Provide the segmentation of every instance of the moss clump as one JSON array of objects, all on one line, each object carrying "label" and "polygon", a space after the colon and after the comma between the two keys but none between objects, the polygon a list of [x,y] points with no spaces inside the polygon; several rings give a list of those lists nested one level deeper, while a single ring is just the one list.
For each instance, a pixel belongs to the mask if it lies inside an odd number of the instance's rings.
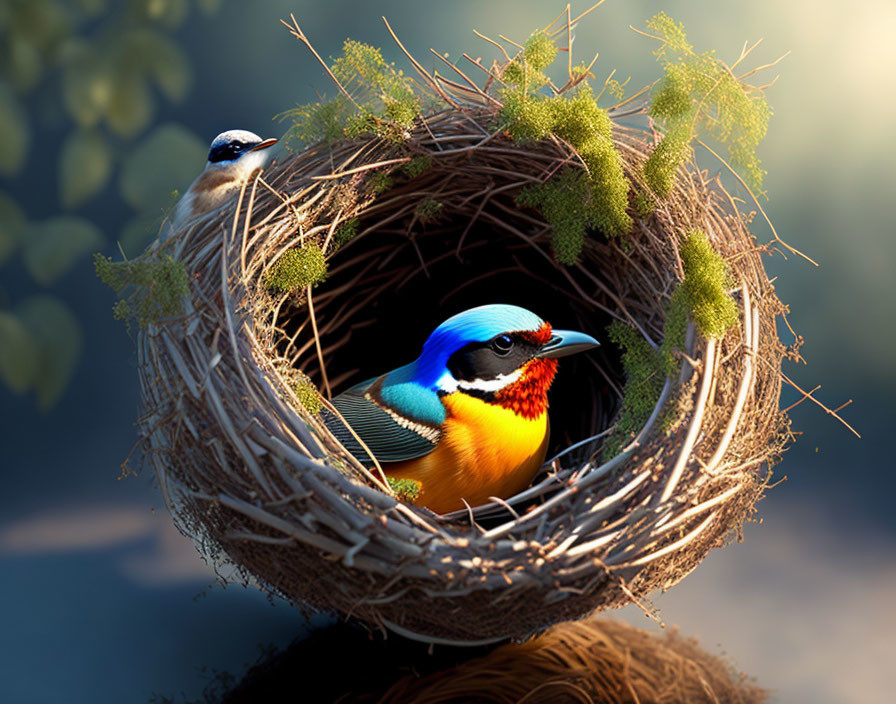
[{"label": "moss clump", "polygon": [[298,401],[307,411],[313,415],[319,414],[323,407],[323,402],[316,386],[312,383],[308,377],[300,373],[290,382],[291,389],[296,396]]},{"label": "moss clump", "polygon": [[293,120],[294,125],[288,134],[292,139],[307,143],[324,141],[331,145],[345,136],[346,126],[351,114],[352,106],[345,97],[341,95],[331,100],[301,105],[287,113]]},{"label": "moss clump", "polygon": [[390,172],[380,170],[371,175],[366,184],[366,188],[374,195],[378,195],[386,191],[394,185],[394,179]]},{"label": "moss clump", "polygon": [[591,222],[591,216],[587,205],[590,188],[587,173],[574,169],[565,169],[560,175],[551,181],[524,189],[517,198],[517,203],[523,206],[540,209],[552,229],[552,244],[556,261],[568,265],[575,264],[583,246],[585,229]]},{"label": "moss clump", "polygon": [[539,31],[531,35],[518,55],[504,67],[501,77],[505,84],[521,89],[525,92],[536,91],[548,84],[550,79],[542,72],[552,64],[556,57],[558,50],[556,45],[547,32]]},{"label": "moss clump", "polygon": [[738,311],[736,303],[726,291],[730,283],[730,271],[727,263],[713,248],[706,234],[698,230],[690,231],[680,246],[680,254],[683,261],[685,277],[680,287],[681,293],[691,310],[696,328],[706,337],[720,337],[731,327],[737,323]]},{"label": "moss clump", "polygon": [[98,253],[94,257],[95,270],[100,280],[114,290],[121,298],[113,307],[114,318],[127,321],[136,320],[141,329],[164,318],[176,316],[183,313],[183,302],[189,291],[188,283],[189,279],[184,264],[169,256],[157,259],[144,258],[136,260],[116,262]]},{"label": "moss clump", "polygon": [[634,328],[616,321],[607,328],[610,339],[622,349],[622,362],[627,379],[623,391],[622,406],[615,431],[607,440],[603,450],[605,458],[611,458],[620,452],[625,445],[632,440],[644,425],[652,412],[660,396],[666,377],[663,356],[648,343],[646,339]]},{"label": "moss clump", "polygon": [[422,155],[412,158],[410,161],[403,165],[403,171],[412,179],[418,177],[429,169],[432,165],[433,161],[431,156],[427,155]]},{"label": "moss clump", "polygon": [[399,500],[408,503],[414,503],[420,494],[422,486],[420,482],[412,479],[387,477],[388,484]]},{"label": "moss clump", "polygon": [[304,246],[286,251],[272,266],[266,275],[264,281],[266,287],[279,292],[296,292],[310,285],[315,285],[326,279],[327,273],[327,264],[324,254],[319,245],[313,242],[308,242]]},{"label": "moss clump", "polygon": [[[635,328],[615,321],[608,329],[609,336],[623,351],[622,361],[626,377],[621,410],[616,429],[605,445],[603,455],[607,458],[614,456],[631,440],[647,421],[659,398],[666,378],[676,376],[680,369],[680,352],[684,347],[688,318],[692,316],[696,328],[705,336],[718,338],[737,322],[738,313],[736,303],[725,291],[729,275],[727,263],[712,247],[705,233],[697,230],[690,232],[680,247],[686,277],[673,293],[667,307],[663,343],[655,350]],[[666,431],[674,419],[674,414],[665,414],[659,428]]]},{"label": "moss clump", "polygon": [[[594,227],[608,237],[619,235],[631,230],[632,221],[627,212],[629,184],[624,174],[621,159],[612,141],[612,123],[606,111],[599,107],[592,89],[583,81],[576,90],[559,95],[545,96],[536,92],[544,85],[541,72],[556,57],[556,47],[546,34],[538,33],[531,36],[524,50],[509,64],[501,78],[510,86],[502,92],[503,105],[498,114],[512,139],[520,143],[534,142],[553,135],[568,142],[579,154],[585,166],[587,176],[584,180],[562,173],[556,181],[526,188],[518,203],[540,209],[552,228],[552,243],[559,262],[574,264],[582,248],[587,230]],[[569,214],[567,208],[573,198],[581,200],[581,207],[576,207],[574,216]],[[559,187],[574,188],[571,194]]]},{"label": "moss clump", "polygon": [[336,247],[340,247],[346,244],[353,239],[357,235],[359,227],[359,219],[355,217],[346,221],[341,225],[337,229],[334,234],[334,240]]},{"label": "moss clump", "polygon": [[281,119],[291,119],[293,123],[286,136],[287,144],[299,145],[324,140],[331,144],[344,137],[353,138],[374,134],[392,141],[402,141],[421,113],[421,105],[414,93],[412,82],[390,63],[386,62],[378,48],[349,39],[344,42],[342,55],[332,61],[331,72],[347,94],[340,93],[330,100],[299,106],[280,115]]},{"label": "moss clump", "polygon": [[428,198],[421,201],[418,205],[415,211],[417,217],[421,222],[426,223],[434,221],[437,218],[443,207],[443,203],[430,198]]},{"label": "moss clump", "polygon": [[753,188],[761,190],[764,173],[756,153],[759,144],[765,136],[771,112],[761,89],[749,85],[738,79],[730,67],[716,57],[713,52],[696,53],[689,43],[683,26],[664,13],[658,13],[648,23],[648,27],[662,43],[655,53],[664,64],[665,76],[652,98],[649,114],[666,125],[666,133],[646,162],[644,169],[645,180],[657,196],[665,199],[671,190],[675,172],[686,156],[690,143],[702,131],[727,144],[730,161]]}]

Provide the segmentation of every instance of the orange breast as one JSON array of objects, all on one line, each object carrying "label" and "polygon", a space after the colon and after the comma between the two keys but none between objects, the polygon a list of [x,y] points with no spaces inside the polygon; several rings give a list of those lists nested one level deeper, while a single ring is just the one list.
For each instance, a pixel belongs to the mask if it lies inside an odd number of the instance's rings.
[{"label": "orange breast", "polygon": [[534,418],[526,418],[507,408],[461,393],[454,393],[442,398],[447,411],[447,417],[442,427],[442,436],[436,449],[428,455],[405,462],[385,464],[383,468],[390,477],[416,479],[421,483],[421,493],[417,503],[440,514],[464,508],[463,499],[472,506],[487,503],[491,495],[506,498],[526,488],[543,462],[546,453],[549,435],[547,411]]}]

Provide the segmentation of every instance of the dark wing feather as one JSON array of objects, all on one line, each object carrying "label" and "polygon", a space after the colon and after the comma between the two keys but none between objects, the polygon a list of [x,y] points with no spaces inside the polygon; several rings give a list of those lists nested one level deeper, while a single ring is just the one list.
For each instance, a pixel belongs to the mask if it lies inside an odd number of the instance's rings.
[{"label": "dark wing feather", "polygon": [[[413,459],[427,454],[435,449],[438,440],[425,437],[412,428],[403,427],[387,412],[364,396],[375,378],[353,387],[333,399],[332,403],[380,462],[396,462]],[[372,464],[368,454],[336,415],[325,411],[322,418],[329,429],[350,453],[366,466]]]}]

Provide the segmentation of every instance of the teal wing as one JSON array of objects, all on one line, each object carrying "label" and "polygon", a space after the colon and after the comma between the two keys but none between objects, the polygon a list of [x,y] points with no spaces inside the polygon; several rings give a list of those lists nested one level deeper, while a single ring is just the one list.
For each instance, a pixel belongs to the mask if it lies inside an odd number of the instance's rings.
[{"label": "teal wing", "polygon": [[[347,422],[380,462],[399,462],[423,456],[434,450],[439,440],[439,431],[437,427],[402,419],[398,414],[391,413],[372,401],[368,392],[382,378],[369,380],[346,391],[333,399],[332,403]],[[350,453],[363,464],[372,465],[369,456],[340,419],[335,414],[324,412],[323,419],[329,429]]]}]

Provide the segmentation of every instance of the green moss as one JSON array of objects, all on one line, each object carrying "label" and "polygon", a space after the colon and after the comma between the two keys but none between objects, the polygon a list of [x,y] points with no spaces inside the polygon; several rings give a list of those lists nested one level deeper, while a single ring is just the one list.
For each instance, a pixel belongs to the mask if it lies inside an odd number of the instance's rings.
[{"label": "green moss", "polygon": [[336,246],[340,247],[352,240],[357,235],[359,227],[359,219],[355,217],[344,222],[334,233],[334,241]]},{"label": "green moss", "polygon": [[539,31],[532,34],[525,43],[525,47],[523,52],[526,61],[531,68],[537,71],[543,71],[553,63],[558,53],[558,49],[555,43],[548,33],[543,31]]},{"label": "green moss", "polygon": [[415,101],[403,100],[395,100],[387,98],[384,102],[385,103],[384,112],[386,119],[395,124],[406,129],[412,127],[420,112],[419,107]]},{"label": "green moss", "polygon": [[[605,445],[604,456],[608,459],[616,455],[642,428],[650,416],[658,401],[667,377],[675,379],[681,368],[681,353],[684,348],[689,315],[695,311],[687,279],[675,289],[667,306],[663,341],[658,349],[654,349],[635,328],[615,321],[608,329],[609,336],[623,351],[622,362],[626,377],[620,414],[616,429]],[[663,414],[657,427],[664,432],[669,429],[676,416],[667,409]]]},{"label": "green moss", "polygon": [[387,477],[388,484],[400,501],[408,503],[414,503],[420,494],[422,486],[420,482],[412,479]]},{"label": "green moss", "polygon": [[632,202],[632,207],[635,213],[638,217],[645,218],[651,214],[655,210],[657,203],[656,199],[647,191],[642,189],[638,189],[633,193]]},{"label": "green moss", "polygon": [[542,96],[530,96],[522,89],[504,91],[503,96],[503,105],[499,112],[499,117],[505,124],[508,132],[514,141],[524,143],[535,142],[549,136],[554,128],[555,118],[552,101]]},{"label": "green moss", "polygon": [[390,63],[386,62],[380,50],[369,45],[349,39],[344,42],[342,55],[332,62],[331,72],[351,97],[340,94],[330,100],[299,106],[282,114],[280,118],[289,118],[294,122],[286,137],[289,143],[298,145],[323,140],[331,144],[343,137],[352,138],[376,135],[391,141],[403,141],[421,112],[420,102],[415,95],[412,82]]},{"label": "green moss", "polygon": [[738,321],[738,309],[734,300],[726,291],[730,284],[730,271],[727,263],[713,248],[706,234],[698,230],[689,232],[679,249],[683,261],[685,276],[681,288],[691,309],[695,325],[705,337],[720,337]]},{"label": "green moss", "polygon": [[313,242],[308,242],[304,246],[286,251],[272,266],[265,277],[265,286],[278,292],[296,292],[310,285],[315,285],[325,280],[327,273],[327,265],[325,257],[319,245]]},{"label": "green moss", "polygon": [[415,211],[417,217],[421,222],[426,223],[433,221],[437,218],[443,207],[443,203],[430,198],[428,198],[421,201],[418,205]]},{"label": "green moss", "polygon": [[143,258],[135,260],[116,262],[100,254],[94,254],[94,263],[97,276],[122,298],[113,307],[114,318],[127,321],[136,320],[141,329],[162,319],[182,314],[184,298],[189,294],[188,277],[184,264],[169,257],[155,259]]},{"label": "green moss", "polygon": [[632,440],[648,420],[658,400],[665,382],[666,375],[661,353],[653,348],[636,329],[616,321],[608,327],[609,338],[622,349],[622,362],[626,377],[626,381],[623,391],[622,405],[616,429],[606,441],[603,452],[605,458],[611,458],[620,452],[624,446]]},{"label": "green moss", "polygon": [[535,208],[541,211],[551,228],[552,245],[556,261],[570,266],[576,262],[583,247],[587,228],[591,221],[591,216],[588,205],[591,189],[587,174],[579,169],[567,168],[552,180],[542,184],[530,186],[522,190],[516,200],[519,205]]},{"label": "green moss", "polygon": [[645,179],[657,196],[664,198],[670,193],[675,172],[686,156],[690,141],[704,133],[726,144],[731,163],[754,189],[761,190],[764,171],[756,153],[760,142],[765,136],[771,112],[762,91],[739,80],[729,67],[711,52],[696,53],[687,41],[684,27],[664,13],[659,13],[648,22],[648,27],[662,43],[655,53],[664,66],[665,76],[652,98],[650,113],[655,120],[665,123],[666,132],[645,165]]},{"label": "green moss", "polygon": [[539,31],[531,35],[520,52],[504,67],[501,77],[502,81],[507,85],[520,90],[525,94],[533,93],[541,89],[549,83],[549,78],[542,72],[552,64],[556,57],[558,48],[548,33]]},{"label": "green moss", "polygon": [[364,111],[351,114],[345,119],[343,129],[342,135],[350,139],[375,134],[378,128],[378,122],[375,115],[369,112]]},{"label": "green moss", "polygon": [[307,411],[313,415],[319,414],[323,407],[323,403],[319,392],[315,385],[303,374],[299,374],[291,384],[292,391],[296,396],[299,402]]},{"label": "green moss", "polygon": [[591,88],[584,84],[571,94],[548,97],[529,94],[520,89],[508,90],[503,93],[504,103],[498,115],[506,122],[509,134],[516,141],[526,143],[543,139],[553,134],[569,143],[578,152],[587,169],[584,178],[577,178],[564,171],[554,181],[525,189],[518,200],[519,204],[539,208],[552,228],[552,241],[557,261],[574,265],[583,246],[585,236],[589,228],[595,228],[607,236],[618,236],[630,230],[632,222],[627,212],[629,185],[624,173],[621,159],[612,141],[612,123],[606,111],[599,107]]},{"label": "green moss", "polygon": [[403,165],[403,171],[407,174],[409,178],[416,178],[428,170],[432,165],[432,157],[426,155],[422,155],[412,158],[410,161]]},{"label": "green moss", "polygon": [[378,195],[388,190],[394,184],[394,180],[390,172],[381,170],[372,174],[368,180],[366,186],[369,191],[375,195]]},{"label": "green moss", "polygon": [[643,173],[645,180],[656,196],[662,199],[667,197],[671,192],[676,171],[683,161],[690,146],[692,135],[690,123],[681,123],[671,128],[653,150],[643,166]]},{"label": "green moss", "polygon": [[351,112],[351,104],[341,95],[331,100],[301,105],[287,114],[293,119],[294,125],[288,134],[288,140],[292,142],[309,143],[324,141],[331,145],[344,136],[346,122]]}]

